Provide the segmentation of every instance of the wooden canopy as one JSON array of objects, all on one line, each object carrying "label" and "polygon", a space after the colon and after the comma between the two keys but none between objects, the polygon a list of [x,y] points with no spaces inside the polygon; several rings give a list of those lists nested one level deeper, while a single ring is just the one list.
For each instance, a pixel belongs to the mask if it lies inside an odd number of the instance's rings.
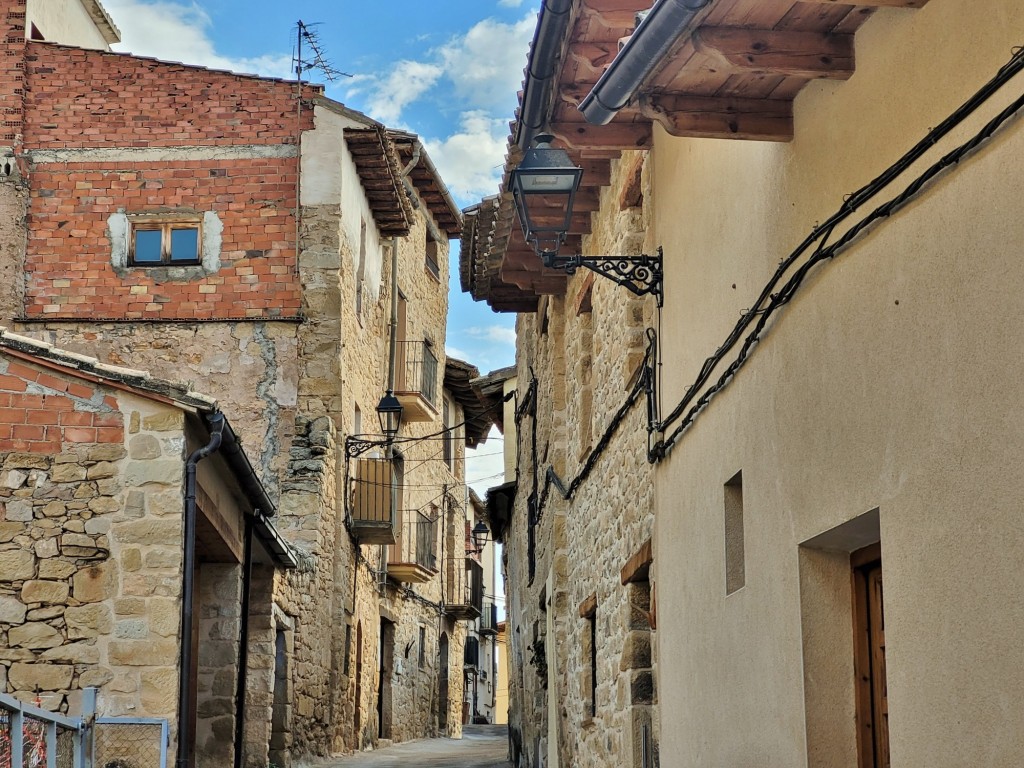
[{"label": "wooden canopy", "polygon": [[[509,172],[515,168],[532,133],[523,126],[546,126],[584,171],[582,186],[576,198],[573,226],[562,253],[580,252],[582,236],[590,232],[590,214],[598,209],[601,188],[610,182],[610,162],[626,150],[650,148],[655,120],[672,136],[746,140],[789,141],[793,135],[793,101],[803,87],[815,79],[848,80],[854,73],[854,34],[878,7],[919,8],[928,0],[863,0],[857,3],[832,0],[713,0],[695,15],[639,86],[632,99],[607,125],[589,124],[577,106],[591,94],[605,71],[623,53],[622,45],[637,29],[638,15],[651,10],[650,0],[573,0],[559,41],[534,39],[507,155],[501,194],[466,210],[467,225],[462,240],[461,286],[479,300],[485,300],[497,311],[534,311],[539,296],[564,292],[566,277],[544,267],[523,238],[507,188]],[[524,101],[523,94],[544,87],[545,99]],[[546,0],[538,29],[542,30],[551,0]],[[555,73],[544,80],[529,73]]]}]

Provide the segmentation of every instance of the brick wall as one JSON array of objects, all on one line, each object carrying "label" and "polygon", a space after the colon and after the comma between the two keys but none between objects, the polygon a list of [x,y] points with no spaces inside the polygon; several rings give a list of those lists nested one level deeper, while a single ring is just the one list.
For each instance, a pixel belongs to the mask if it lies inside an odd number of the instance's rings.
[{"label": "brick wall", "polygon": [[80,444],[121,443],[123,439],[123,419],[112,397],[101,395],[87,383],[79,383],[12,361],[0,376],[0,451],[12,451],[42,454],[55,454]]},{"label": "brick wall", "polygon": [[[26,148],[109,147],[167,147],[200,145],[295,144],[298,128],[294,83],[241,75],[126,55],[33,42],[26,47]],[[303,130],[312,128],[312,110],[307,110]],[[303,95],[308,98],[321,89],[307,87]]]},{"label": "brick wall", "polygon": [[[25,316],[55,318],[171,318],[288,317],[297,315],[300,305],[299,285],[295,273],[294,207],[297,164],[296,158],[195,161],[53,164],[39,167],[31,173],[30,226],[27,246]],[[150,267],[118,272],[113,265],[108,217],[119,210],[133,213],[183,208],[216,212],[223,226],[219,270],[188,279],[169,279]]]},{"label": "brick wall", "polygon": [[[295,145],[299,127],[295,84],[103,52],[30,42],[27,50],[26,149],[63,152],[59,158],[35,156],[31,167],[24,317],[55,319],[211,319],[298,317],[301,301],[295,261],[295,213],[298,160]],[[116,243],[127,243],[127,234],[115,232],[111,215],[182,213],[215,217],[222,230],[214,264],[190,268],[131,268],[118,261]],[[311,128],[312,109],[304,111],[302,128]],[[304,98],[317,94],[317,89],[306,88]]]}]

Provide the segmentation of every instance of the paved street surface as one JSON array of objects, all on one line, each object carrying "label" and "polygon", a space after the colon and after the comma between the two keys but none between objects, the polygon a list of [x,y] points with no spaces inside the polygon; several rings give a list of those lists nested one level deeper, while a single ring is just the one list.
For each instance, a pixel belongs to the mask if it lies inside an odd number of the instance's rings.
[{"label": "paved street surface", "polygon": [[507,727],[503,725],[466,725],[463,738],[459,740],[443,738],[412,741],[378,750],[336,759],[317,764],[323,768],[509,768],[510,764],[506,759],[508,746]]}]

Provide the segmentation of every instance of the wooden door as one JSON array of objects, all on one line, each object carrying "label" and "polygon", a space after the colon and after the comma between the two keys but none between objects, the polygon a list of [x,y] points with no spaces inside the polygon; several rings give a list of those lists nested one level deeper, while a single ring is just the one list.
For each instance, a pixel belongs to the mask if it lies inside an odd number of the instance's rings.
[{"label": "wooden door", "polygon": [[854,581],[855,672],[856,676],[859,768],[886,768],[890,767],[885,643],[883,572],[879,546],[875,545],[855,553],[851,557]]}]

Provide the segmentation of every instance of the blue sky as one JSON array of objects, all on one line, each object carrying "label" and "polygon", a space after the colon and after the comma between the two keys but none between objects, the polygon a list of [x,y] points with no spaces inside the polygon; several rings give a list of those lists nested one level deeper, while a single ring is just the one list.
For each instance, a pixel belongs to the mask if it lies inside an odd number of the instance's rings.
[{"label": "blue sky", "polygon": [[[162,59],[277,77],[293,78],[292,60],[298,19],[313,25],[329,61],[337,68],[354,76],[326,84],[327,95],[390,126],[418,133],[460,207],[464,207],[497,192],[506,141],[539,4],[538,0],[386,0],[370,3],[347,0],[312,0],[289,3],[266,0],[101,0],[122,32],[122,43],[114,49]],[[458,242],[452,246],[448,353],[476,365],[483,373],[514,363],[514,315],[498,315],[461,292],[458,283]],[[499,482],[501,439],[495,434],[468,465],[467,478],[479,493]],[[324,82],[314,71],[306,79]]]}]

